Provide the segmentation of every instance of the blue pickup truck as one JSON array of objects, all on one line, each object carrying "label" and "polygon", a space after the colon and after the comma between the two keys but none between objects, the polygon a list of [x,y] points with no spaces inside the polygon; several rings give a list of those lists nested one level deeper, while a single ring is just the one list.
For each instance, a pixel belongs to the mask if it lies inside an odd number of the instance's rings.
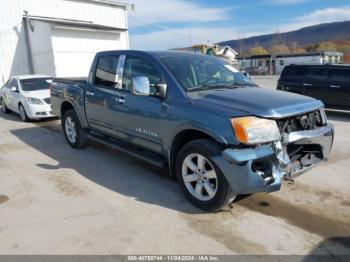
[{"label": "blue pickup truck", "polygon": [[87,79],[54,79],[51,88],[51,99],[54,113],[61,117],[63,131],[69,145],[73,148],[83,148],[89,139],[108,145],[122,152],[160,167],[166,167],[171,175],[176,177],[186,197],[196,206],[207,211],[214,211],[222,208],[231,203],[238,194],[250,194],[260,192],[271,192],[279,190],[283,181],[292,179],[326,158],[331,150],[334,134],[333,128],[327,121],[322,102],[305,96],[281,91],[273,91],[258,87],[241,73],[219,58],[191,53],[174,52],[109,51],[96,54]]}]

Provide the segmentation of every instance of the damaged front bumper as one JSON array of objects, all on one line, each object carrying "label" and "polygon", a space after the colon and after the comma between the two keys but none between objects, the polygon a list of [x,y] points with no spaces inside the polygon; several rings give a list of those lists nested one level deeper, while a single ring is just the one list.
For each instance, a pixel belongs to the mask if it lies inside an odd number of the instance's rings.
[{"label": "damaged front bumper", "polygon": [[254,148],[235,149],[229,148],[223,151],[221,155],[214,158],[214,160],[221,169],[235,194],[246,194],[262,192],[271,192],[279,190],[283,181],[294,177],[303,173],[308,170],[320,161],[327,159],[333,143],[334,133],[334,129],[332,125],[328,125],[312,130],[292,132],[284,136],[281,141],[271,144],[258,146]]}]

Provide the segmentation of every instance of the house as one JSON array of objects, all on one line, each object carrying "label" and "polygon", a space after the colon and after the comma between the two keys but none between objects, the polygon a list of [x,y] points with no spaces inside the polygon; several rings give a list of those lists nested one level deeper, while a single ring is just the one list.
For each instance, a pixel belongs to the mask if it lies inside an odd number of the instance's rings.
[{"label": "house", "polygon": [[290,64],[311,63],[317,63],[321,64],[328,63],[335,63],[335,64],[343,62],[343,53],[330,51],[323,52],[315,53],[291,54],[281,54],[273,56],[269,54],[267,55],[258,55],[247,57],[242,57],[238,58],[241,70],[249,72],[252,74],[275,74],[279,75],[282,71],[285,66]]},{"label": "house", "polygon": [[129,49],[128,33],[127,4],[106,0],[2,0],[0,12],[0,84],[4,83],[10,75],[27,74],[45,74],[57,77],[87,76],[93,58],[96,52],[103,50],[118,49]]},{"label": "house", "polygon": [[221,46],[214,44],[198,44],[190,47],[178,48],[171,49],[171,50],[180,51],[191,52],[209,55],[213,55],[224,59],[230,63],[234,65],[237,61],[236,57],[237,57],[238,53],[233,49],[229,46]]}]

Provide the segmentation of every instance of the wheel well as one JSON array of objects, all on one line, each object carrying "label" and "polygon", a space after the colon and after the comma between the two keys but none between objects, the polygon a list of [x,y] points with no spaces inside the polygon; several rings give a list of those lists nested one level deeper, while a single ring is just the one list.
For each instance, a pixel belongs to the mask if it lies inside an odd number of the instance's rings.
[{"label": "wheel well", "polygon": [[64,102],[63,103],[61,107],[61,117],[63,117],[66,112],[67,111],[73,109],[74,111],[74,108],[72,104],[66,101]]},{"label": "wheel well", "polygon": [[170,159],[170,163],[171,175],[175,177],[175,168],[176,158],[179,152],[184,145],[191,141],[199,139],[208,139],[216,141],[215,140],[215,139],[209,135],[203,132],[196,130],[184,130],[177,134],[173,141],[171,149]]}]

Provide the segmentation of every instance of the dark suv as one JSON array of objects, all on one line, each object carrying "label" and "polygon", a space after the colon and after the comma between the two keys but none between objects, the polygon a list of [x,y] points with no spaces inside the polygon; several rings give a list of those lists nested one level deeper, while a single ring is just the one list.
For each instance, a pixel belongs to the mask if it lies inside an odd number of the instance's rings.
[{"label": "dark suv", "polygon": [[313,97],[324,102],[325,106],[329,108],[350,110],[350,65],[339,65],[323,64],[325,65],[318,64],[311,65],[299,64],[301,65],[293,64],[285,67],[279,79],[277,89],[301,94]]}]

